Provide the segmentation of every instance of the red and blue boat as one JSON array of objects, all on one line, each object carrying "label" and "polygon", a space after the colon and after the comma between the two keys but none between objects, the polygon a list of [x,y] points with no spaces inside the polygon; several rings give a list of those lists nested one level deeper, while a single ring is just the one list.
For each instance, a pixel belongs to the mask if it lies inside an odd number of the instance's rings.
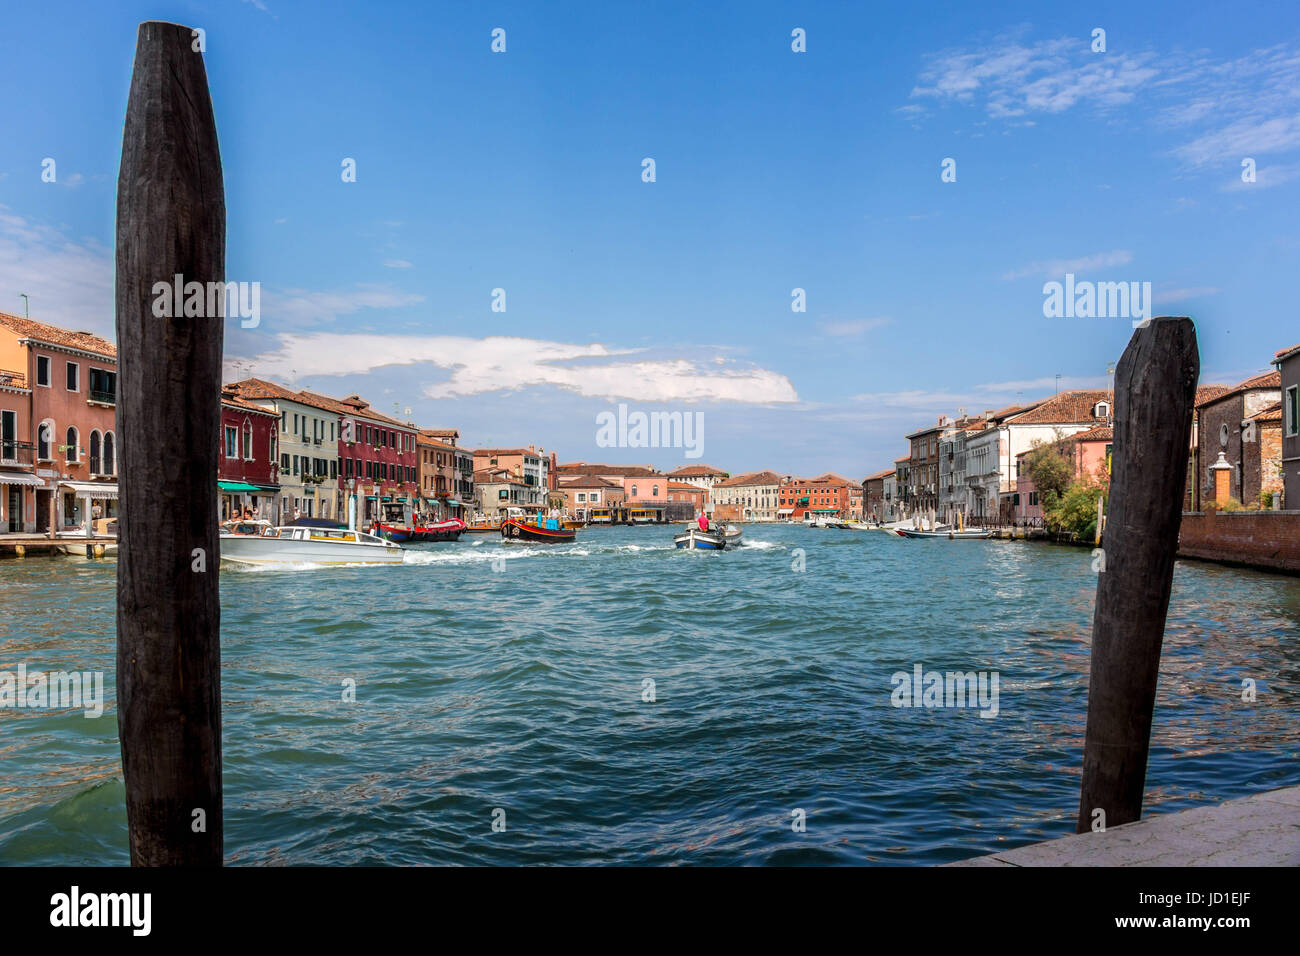
[{"label": "red and blue boat", "polygon": [[417,542],[433,542],[456,541],[467,527],[465,522],[454,518],[426,524],[419,521],[414,522],[411,540]]},{"label": "red and blue boat", "polygon": [[564,527],[564,522],[554,518],[543,518],[539,516],[535,518],[525,518],[511,517],[502,522],[501,529],[502,540],[520,543],[531,542],[562,543],[575,541],[577,529]]}]

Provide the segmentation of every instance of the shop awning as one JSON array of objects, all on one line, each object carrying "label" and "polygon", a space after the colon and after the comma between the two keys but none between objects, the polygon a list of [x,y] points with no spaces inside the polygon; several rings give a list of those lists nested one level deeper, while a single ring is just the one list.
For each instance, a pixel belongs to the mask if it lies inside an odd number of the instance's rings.
[{"label": "shop awning", "polygon": [[221,491],[236,493],[251,492],[257,492],[263,490],[257,486],[243,482],[231,481],[224,481],[218,480],[218,486]]},{"label": "shop awning", "polygon": [[0,472],[0,484],[29,486],[38,487],[45,487],[45,481],[39,477],[30,474],[22,473],[14,473]]},{"label": "shop awning", "polygon": [[60,489],[72,492],[78,497],[82,497],[99,500],[119,498],[117,483],[105,484],[89,482],[64,481],[59,484]]},{"label": "shop awning", "polygon": [[782,508],[777,510],[777,514],[792,514],[795,509],[791,508]]},{"label": "shop awning", "polygon": [[808,509],[810,513],[819,514],[838,514],[840,509]]},{"label": "shop awning", "polygon": [[444,504],[453,507],[461,507],[463,503],[454,498],[448,498],[444,500]]}]

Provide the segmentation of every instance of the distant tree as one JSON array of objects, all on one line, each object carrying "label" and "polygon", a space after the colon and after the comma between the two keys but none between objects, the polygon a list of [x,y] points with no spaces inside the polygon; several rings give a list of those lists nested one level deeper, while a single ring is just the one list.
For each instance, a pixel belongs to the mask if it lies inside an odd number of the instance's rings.
[{"label": "distant tree", "polygon": [[1074,478],[1072,463],[1062,454],[1058,445],[1036,442],[1025,458],[1025,471],[1037,490],[1045,517],[1055,507]]},{"label": "distant tree", "polygon": [[1046,521],[1049,530],[1060,533],[1072,533],[1082,540],[1092,539],[1096,533],[1097,503],[1099,496],[1103,501],[1103,510],[1108,498],[1108,486],[1095,480],[1086,479],[1072,483],[1050,512],[1045,509]]}]

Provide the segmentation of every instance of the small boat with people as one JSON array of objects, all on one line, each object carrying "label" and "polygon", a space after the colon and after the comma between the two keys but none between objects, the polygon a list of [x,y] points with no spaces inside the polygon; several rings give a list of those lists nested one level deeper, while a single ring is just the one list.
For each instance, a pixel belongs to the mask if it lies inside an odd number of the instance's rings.
[{"label": "small boat with people", "polygon": [[521,543],[541,542],[546,543],[563,543],[576,541],[577,529],[567,527],[559,517],[544,518],[539,514],[534,517],[512,516],[505,519],[500,526],[500,531],[503,541]]},{"label": "small boat with people", "polygon": [[677,549],[720,551],[739,545],[743,533],[741,528],[724,524],[710,522],[703,513],[697,520],[688,526],[687,530],[674,536],[674,543]]},{"label": "small boat with people", "polygon": [[400,545],[365,532],[336,527],[332,528],[296,525],[265,528],[261,533],[238,533],[223,526],[218,537],[222,563],[257,566],[280,566],[310,564],[335,565],[366,564],[401,564],[405,550]]}]

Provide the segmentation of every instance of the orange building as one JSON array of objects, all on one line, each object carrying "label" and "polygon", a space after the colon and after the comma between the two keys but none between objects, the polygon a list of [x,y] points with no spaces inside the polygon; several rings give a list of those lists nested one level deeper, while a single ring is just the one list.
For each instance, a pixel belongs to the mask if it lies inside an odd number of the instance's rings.
[{"label": "orange building", "polygon": [[778,513],[783,520],[802,521],[810,513],[819,517],[848,519],[854,517],[861,517],[861,487],[842,477],[830,473],[813,478],[801,478],[789,477],[783,480],[779,492]]}]

